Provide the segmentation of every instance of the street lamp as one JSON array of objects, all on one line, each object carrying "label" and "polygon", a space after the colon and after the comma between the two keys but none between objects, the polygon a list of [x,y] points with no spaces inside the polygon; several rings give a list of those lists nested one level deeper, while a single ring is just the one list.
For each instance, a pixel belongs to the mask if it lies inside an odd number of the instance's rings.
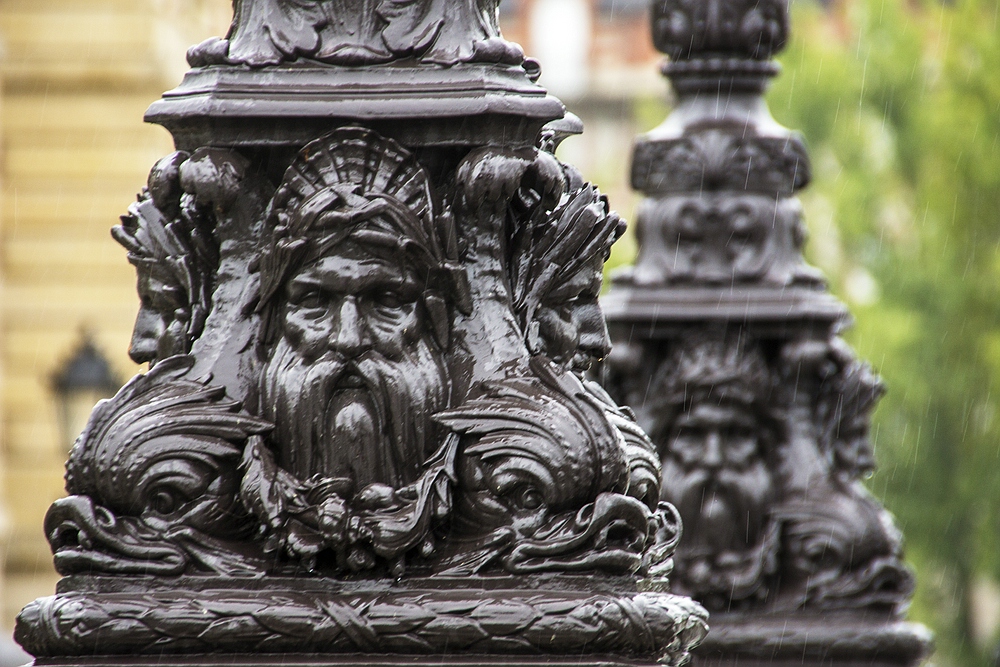
[{"label": "street lamp", "polygon": [[121,383],[112,370],[108,361],[95,346],[89,336],[85,335],[81,343],[73,355],[53,378],[53,385],[59,400],[60,414],[60,433],[63,447],[68,451],[84,428],[91,412],[98,401],[111,396],[119,389]]}]

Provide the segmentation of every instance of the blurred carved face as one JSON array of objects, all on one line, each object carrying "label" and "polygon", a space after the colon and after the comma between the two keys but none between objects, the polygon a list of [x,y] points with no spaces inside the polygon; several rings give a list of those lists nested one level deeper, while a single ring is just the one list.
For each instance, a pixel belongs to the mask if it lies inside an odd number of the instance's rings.
[{"label": "blurred carved face", "polygon": [[444,362],[423,315],[417,274],[396,256],[380,254],[355,241],[347,239],[334,249],[335,255],[313,260],[287,282],[281,337],[273,350],[263,376],[262,403],[264,416],[275,423],[274,436],[281,465],[303,478],[315,475],[351,478],[358,489],[375,482],[399,486],[414,481],[424,460],[436,444],[430,415],[446,407],[449,388]]},{"label": "blurred carved face", "polygon": [[610,352],[611,344],[603,313],[598,302],[602,283],[603,257],[597,257],[593,262],[560,284],[545,297],[536,314],[542,346],[541,351],[557,363],[564,365],[569,364],[574,371],[587,371],[594,359],[602,359]]},{"label": "blurred carved face", "polygon": [[680,512],[685,526],[685,536],[682,544],[685,551],[711,553],[744,549],[757,543],[765,523],[765,510],[773,494],[773,482],[761,449],[756,421],[748,408],[740,405],[703,402],[695,405],[676,419],[663,456],[662,498],[674,504]]},{"label": "blurred carved face", "polygon": [[138,364],[149,362],[151,367],[157,361],[176,354],[184,354],[187,350],[188,325],[190,307],[182,290],[151,267],[139,264],[137,268],[137,289],[140,299],[140,307],[134,326],[129,349],[129,357]]}]

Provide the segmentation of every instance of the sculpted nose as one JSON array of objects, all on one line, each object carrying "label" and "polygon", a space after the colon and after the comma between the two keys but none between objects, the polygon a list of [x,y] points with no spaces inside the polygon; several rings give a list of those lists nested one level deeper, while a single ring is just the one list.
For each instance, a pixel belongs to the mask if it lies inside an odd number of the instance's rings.
[{"label": "sculpted nose", "polygon": [[348,356],[356,356],[367,349],[367,336],[363,328],[363,324],[358,309],[355,297],[349,296],[343,298],[331,336],[330,347]]},{"label": "sculpted nose", "polygon": [[156,358],[158,349],[158,341],[165,331],[162,320],[152,309],[145,305],[140,308],[135,323],[128,353],[131,359],[138,364],[149,362]]},{"label": "sculpted nose", "polygon": [[604,318],[603,313],[597,304],[593,304],[587,307],[579,309],[576,324],[579,334],[579,348],[597,359],[603,359],[610,353],[611,343],[609,333]]},{"label": "sculpted nose", "polygon": [[718,470],[722,465],[723,460],[722,455],[722,446],[721,435],[718,430],[712,429],[706,433],[704,454],[702,464],[706,468],[712,470]]}]

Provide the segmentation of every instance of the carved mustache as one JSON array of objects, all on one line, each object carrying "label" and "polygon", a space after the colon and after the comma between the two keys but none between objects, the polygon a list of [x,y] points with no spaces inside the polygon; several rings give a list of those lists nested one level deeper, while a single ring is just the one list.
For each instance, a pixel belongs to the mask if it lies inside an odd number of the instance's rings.
[{"label": "carved mustache", "polygon": [[310,376],[322,378],[328,389],[334,390],[346,388],[372,388],[370,378],[374,377],[372,365],[381,362],[370,359],[371,352],[366,353],[360,357],[348,359],[341,353],[334,351],[327,351],[323,355],[307,365]]},{"label": "carved mustache", "polygon": [[[747,525],[756,530],[748,520],[762,510],[771,487],[762,488],[757,485],[758,476],[747,477],[743,474],[725,469],[714,471],[696,469],[676,479],[668,489],[671,502],[675,503],[686,523],[694,529],[693,535],[700,534],[696,526],[700,523],[707,505],[713,500],[719,500],[728,511],[731,521],[739,525],[742,540],[747,538],[742,534]],[[681,550],[689,550],[694,547],[695,540],[688,540],[681,543]],[[669,471],[665,477],[669,479]]]},{"label": "carved mustache", "polygon": [[713,472],[700,469],[696,469],[685,475],[680,483],[675,482],[674,488],[681,487],[680,494],[682,504],[689,505],[695,500],[700,508],[704,501],[712,495],[718,495],[728,500],[731,496],[741,494],[743,490],[739,481],[733,474],[726,471]]}]

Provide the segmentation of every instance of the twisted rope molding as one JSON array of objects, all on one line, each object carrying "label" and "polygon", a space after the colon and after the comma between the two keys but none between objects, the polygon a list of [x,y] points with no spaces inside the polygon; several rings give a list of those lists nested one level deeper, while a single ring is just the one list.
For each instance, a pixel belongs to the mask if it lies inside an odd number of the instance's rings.
[{"label": "twisted rope molding", "polygon": [[542,591],[407,591],[340,593],[286,590],[176,590],[142,593],[65,593],[43,598],[28,605],[17,618],[16,639],[35,656],[115,654],[268,653],[288,652],[425,654],[432,653],[516,654],[597,653],[652,657],[667,665],[680,667],[707,632],[707,612],[692,600],[664,593],[595,594]]}]

